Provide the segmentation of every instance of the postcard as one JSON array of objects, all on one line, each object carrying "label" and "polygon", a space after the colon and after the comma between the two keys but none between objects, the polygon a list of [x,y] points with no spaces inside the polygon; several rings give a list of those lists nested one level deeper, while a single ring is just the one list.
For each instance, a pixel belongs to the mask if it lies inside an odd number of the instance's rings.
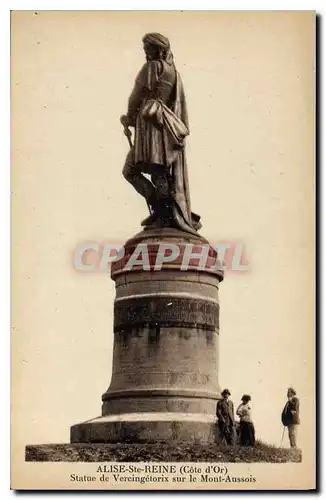
[{"label": "postcard", "polygon": [[11,15],[11,99],[12,145],[11,183],[12,251],[11,488],[18,490],[310,490],[316,489],[315,283],[314,266],[316,13],[311,11],[15,11]]}]

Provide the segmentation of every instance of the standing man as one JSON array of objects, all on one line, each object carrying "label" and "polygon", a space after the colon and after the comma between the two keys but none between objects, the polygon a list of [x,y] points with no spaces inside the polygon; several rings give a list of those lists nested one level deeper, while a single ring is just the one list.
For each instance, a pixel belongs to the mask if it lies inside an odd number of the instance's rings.
[{"label": "standing man", "polygon": [[291,387],[287,390],[287,396],[288,400],[283,410],[281,419],[284,426],[288,428],[288,434],[291,448],[297,448],[297,430],[300,423],[299,412],[299,400],[296,395],[296,391]]},{"label": "standing man", "polygon": [[224,389],[221,394],[223,398],[219,400],[216,407],[216,415],[218,419],[218,425],[220,433],[221,442],[225,441],[229,445],[234,444],[234,407],[233,402],[228,398],[231,394],[228,389]]}]

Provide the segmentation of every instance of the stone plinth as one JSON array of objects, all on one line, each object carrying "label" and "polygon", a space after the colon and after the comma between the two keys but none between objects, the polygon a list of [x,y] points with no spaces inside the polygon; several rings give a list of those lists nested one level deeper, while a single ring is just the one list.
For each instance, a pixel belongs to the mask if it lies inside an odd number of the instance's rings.
[{"label": "stone plinth", "polygon": [[[167,228],[143,231],[126,243],[124,258],[114,263],[111,269],[111,276],[116,286],[116,297],[114,307],[114,346],[112,379],[109,389],[103,394],[102,416],[71,427],[71,442],[166,441],[170,439],[193,442],[212,442],[215,438],[215,410],[220,391],[218,380],[218,357],[219,311],[218,286],[224,277],[215,252],[204,238]],[[135,252],[139,255],[140,263],[135,262]],[[178,248],[174,256],[172,248]],[[196,258],[196,252],[202,259]]]}]

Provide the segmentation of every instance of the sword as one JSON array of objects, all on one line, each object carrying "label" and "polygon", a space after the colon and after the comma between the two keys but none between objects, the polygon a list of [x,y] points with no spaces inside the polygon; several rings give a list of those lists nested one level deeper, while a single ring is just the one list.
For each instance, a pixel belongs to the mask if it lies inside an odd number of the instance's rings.
[{"label": "sword", "polygon": [[[123,123],[123,120],[121,120],[121,122],[124,128],[124,135],[127,137],[130,148],[134,147],[133,146],[131,136],[132,138],[132,133],[126,124]],[[147,205],[150,215],[153,215],[153,211],[150,206],[147,199],[146,201]]]},{"label": "sword", "polygon": [[133,147],[132,140],[131,141],[132,134],[129,128],[127,127],[129,126],[124,125],[124,135],[127,137],[130,148],[132,148]]},{"label": "sword", "polygon": [[129,128],[129,121],[127,116],[126,115],[122,115],[120,118],[120,121],[123,126],[124,130],[124,135],[127,137],[130,148],[132,148],[133,147],[132,140],[131,141],[132,134]]}]

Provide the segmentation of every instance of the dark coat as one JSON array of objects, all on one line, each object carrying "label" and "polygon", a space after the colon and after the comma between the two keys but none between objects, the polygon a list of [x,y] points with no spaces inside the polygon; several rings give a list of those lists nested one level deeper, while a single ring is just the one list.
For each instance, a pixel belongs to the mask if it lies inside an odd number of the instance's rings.
[{"label": "dark coat", "polygon": [[300,424],[299,411],[299,399],[295,396],[294,396],[287,402],[282,412],[282,414],[281,419],[284,426],[287,426],[297,424],[295,425]]},{"label": "dark coat", "polygon": [[223,422],[224,423],[228,426],[233,426],[234,424],[234,406],[232,401],[231,400],[225,401],[224,399],[220,399],[217,404],[216,409],[216,415],[219,420],[219,422]]}]

